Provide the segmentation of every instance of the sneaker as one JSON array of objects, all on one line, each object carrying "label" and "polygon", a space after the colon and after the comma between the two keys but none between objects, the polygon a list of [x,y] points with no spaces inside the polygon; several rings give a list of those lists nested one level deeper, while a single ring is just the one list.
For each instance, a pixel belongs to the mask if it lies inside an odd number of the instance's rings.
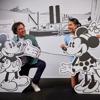
[{"label": "sneaker", "polygon": [[40,90],[39,86],[36,84],[32,82],[32,84],[31,84],[35,92],[39,92]]}]

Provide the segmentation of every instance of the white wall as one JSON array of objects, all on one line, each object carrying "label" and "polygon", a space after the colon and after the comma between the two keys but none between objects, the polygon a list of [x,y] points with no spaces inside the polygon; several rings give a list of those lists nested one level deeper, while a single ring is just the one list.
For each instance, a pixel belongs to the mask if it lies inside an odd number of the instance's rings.
[{"label": "white wall", "polygon": [[[54,5],[52,6],[59,5],[61,6],[61,12],[62,14],[66,13],[71,14],[83,14],[90,11],[91,9],[91,0],[78,0],[74,1],[74,3],[73,4],[73,0],[42,0],[40,3],[40,0],[0,0],[0,20],[12,20],[12,23],[16,21],[23,21],[25,23],[27,30],[30,27],[28,22],[28,18],[27,14],[23,14],[9,11],[6,10],[9,10],[17,6],[19,6],[20,9],[28,8],[34,12],[35,12],[39,11],[40,13],[49,12],[49,6]],[[60,75],[58,70],[59,68],[59,63],[62,61],[66,61],[67,57],[65,56],[58,56],[46,54],[42,53],[40,57],[42,59],[46,61],[47,62],[47,66],[45,70],[45,72],[44,72],[42,77],[68,77],[65,75]],[[38,41],[40,46],[43,51],[46,51],[52,53],[62,54],[62,51],[59,46],[63,41],[63,37],[59,36],[57,37],[38,37],[37,40]],[[44,22],[45,17],[44,18],[44,19],[40,20],[40,22]],[[9,32],[7,30],[7,33],[9,33],[12,31],[10,29]],[[48,19],[48,15],[47,17],[46,19]],[[69,73],[68,76],[69,78]],[[32,16],[34,16],[33,14]],[[48,20],[45,20],[46,21]],[[4,29],[5,31],[5,28]]]}]

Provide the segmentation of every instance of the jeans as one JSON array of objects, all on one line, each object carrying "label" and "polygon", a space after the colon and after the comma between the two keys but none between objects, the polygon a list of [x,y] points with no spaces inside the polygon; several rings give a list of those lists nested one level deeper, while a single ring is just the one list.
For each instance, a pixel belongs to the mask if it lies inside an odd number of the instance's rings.
[{"label": "jeans", "polygon": [[46,66],[46,63],[42,60],[38,59],[37,63],[35,64],[26,63],[25,65],[21,67],[21,71],[19,73],[21,76],[24,75],[28,76],[30,68],[37,68],[37,70],[34,77],[32,78],[32,82],[36,84],[38,84],[42,74]]}]

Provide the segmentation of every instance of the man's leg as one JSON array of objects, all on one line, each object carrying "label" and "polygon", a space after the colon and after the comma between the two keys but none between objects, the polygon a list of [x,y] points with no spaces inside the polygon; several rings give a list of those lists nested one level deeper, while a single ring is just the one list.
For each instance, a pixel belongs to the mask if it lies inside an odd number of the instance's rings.
[{"label": "man's leg", "polygon": [[46,63],[43,61],[39,59],[37,63],[33,65],[31,65],[35,68],[37,68],[37,70],[33,79],[32,80],[33,83],[38,84],[42,74],[46,66]]},{"label": "man's leg", "polygon": [[33,79],[32,80],[31,84],[35,92],[39,92],[40,90],[39,86],[38,85],[39,81],[44,70],[46,66],[46,63],[43,61],[39,59],[37,63],[31,66],[38,68],[37,69],[37,70]]},{"label": "man's leg", "polygon": [[19,70],[19,75],[24,76],[22,75],[28,76],[30,68],[30,64],[26,63],[23,67],[22,65],[20,72]]}]

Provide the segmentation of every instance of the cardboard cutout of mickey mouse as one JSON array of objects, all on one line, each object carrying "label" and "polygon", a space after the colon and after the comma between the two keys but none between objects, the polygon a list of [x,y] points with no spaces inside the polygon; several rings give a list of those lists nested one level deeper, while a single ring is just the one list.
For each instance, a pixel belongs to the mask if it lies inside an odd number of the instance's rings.
[{"label": "cardboard cutout of mickey mouse", "polygon": [[70,74],[74,76],[77,75],[75,74],[80,72],[80,74],[84,75],[84,76],[79,84],[77,84],[74,88],[74,89],[77,93],[84,94],[100,94],[100,66],[98,60],[89,53],[88,50],[90,48],[97,48],[95,47],[99,46],[99,39],[98,39],[94,36],[90,35],[87,28],[85,27],[81,27],[76,30],[76,36],[70,46],[68,46],[67,51],[66,49],[67,54],[72,55],[76,56],[75,57],[74,61],[70,64],[65,63],[61,63],[60,72],[64,73],[68,72],[72,73]]},{"label": "cardboard cutout of mickey mouse", "polygon": [[[15,41],[9,39],[7,35],[8,34],[0,34],[0,74],[5,73],[4,79],[2,80],[0,80],[1,84],[0,82],[0,88],[3,89],[2,91],[1,89],[1,93],[3,90],[5,90],[6,93],[6,91],[10,92],[14,92],[19,90],[18,89],[19,87],[23,87],[23,89],[27,87],[30,83],[30,80],[28,76],[20,76],[19,73],[20,69],[21,71],[22,62],[20,58],[22,56],[30,56],[36,58],[38,58],[40,54],[40,50],[36,47],[33,46],[31,40],[25,40],[22,44],[22,42],[19,42],[18,44],[14,42]],[[11,79],[10,75],[12,75],[13,73],[13,77]],[[22,91],[22,90],[20,91],[21,93]],[[19,44],[20,43],[20,46]]]}]

